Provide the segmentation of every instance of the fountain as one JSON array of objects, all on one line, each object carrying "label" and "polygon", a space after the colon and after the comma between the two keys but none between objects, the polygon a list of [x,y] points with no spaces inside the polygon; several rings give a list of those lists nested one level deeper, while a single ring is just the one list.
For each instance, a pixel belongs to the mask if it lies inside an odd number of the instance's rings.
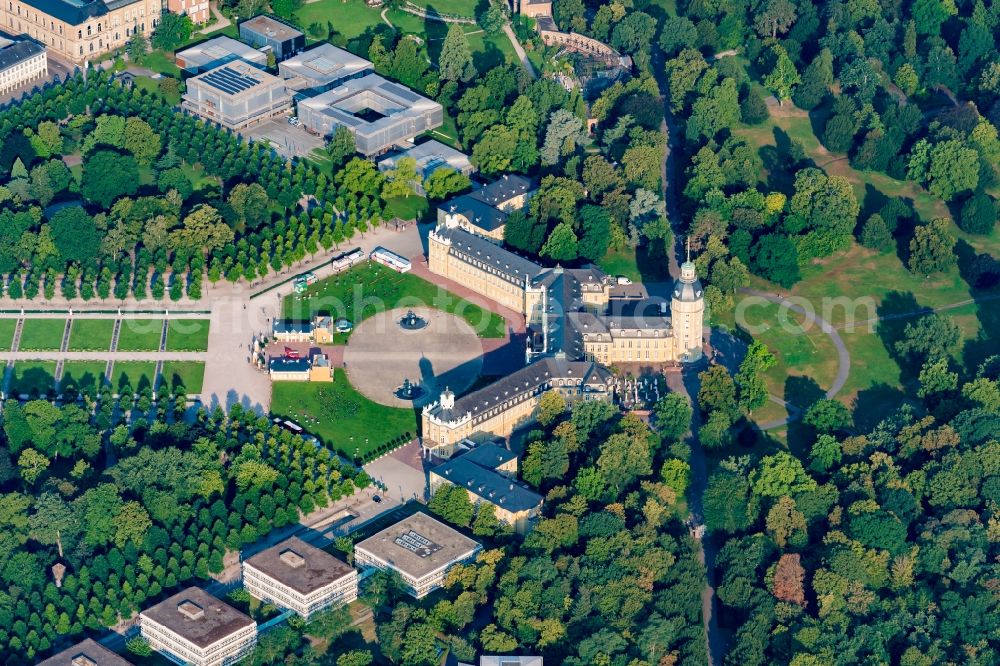
[{"label": "fountain", "polygon": [[397,398],[404,400],[414,400],[420,397],[424,394],[424,389],[418,385],[411,383],[408,378],[404,378],[402,385],[397,388],[394,393]]},{"label": "fountain", "polygon": [[408,310],[405,316],[399,320],[399,324],[403,329],[412,331],[421,329],[427,326],[427,320],[416,315],[412,310]]}]

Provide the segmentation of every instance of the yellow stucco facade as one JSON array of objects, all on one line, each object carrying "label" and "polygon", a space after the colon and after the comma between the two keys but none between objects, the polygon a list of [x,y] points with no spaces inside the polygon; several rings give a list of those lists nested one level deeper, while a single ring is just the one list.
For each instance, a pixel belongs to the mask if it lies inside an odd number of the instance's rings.
[{"label": "yellow stucco facade", "polygon": [[26,2],[19,0],[0,0],[0,24],[5,32],[13,34],[24,34],[44,44],[53,52],[77,63],[91,60],[111,50],[124,47],[133,33],[137,31],[149,37],[158,23],[163,9],[161,0],[135,0],[131,2],[114,2],[106,3],[101,1],[79,8],[66,2],[67,11],[59,16],[47,13]]}]

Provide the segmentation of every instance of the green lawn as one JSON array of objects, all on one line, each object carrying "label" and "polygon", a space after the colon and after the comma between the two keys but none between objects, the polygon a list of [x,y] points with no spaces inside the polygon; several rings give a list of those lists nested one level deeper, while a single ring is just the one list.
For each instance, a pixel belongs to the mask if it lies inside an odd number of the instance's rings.
[{"label": "green lawn", "polygon": [[64,392],[68,387],[73,386],[83,393],[95,394],[105,382],[104,374],[106,369],[106,363],[102,361],[65,361],[63,368],[63,374],[60,386]]},{"label": "green lawn", "polygon": [[414,436],[417,431],[417,418],[414,410],[383,406],[366,398],[351,387],[343,370],[336,369],[334,383],[292,382],[273,382],[271,410],[274,415],[291,419],[332,447],[348,456],[361,455],[407,432]]},{"label": "green lawn", "polygon": [[208,338],[210,321],[206,319],[171,319],[168,324],[168,330],[166,344],[166,351],[207,351],[208,345]]},{"label": "green lawn", "polygon": [[201,392],[204,378],[205,363],[196,361],[164,361],[162,378],[163,384],[171,389],[178,384],[183,385],[189,394],[197,394]]},{"label": "green lawn", "polygon": [[191,182],[195,192],[210,187],[219,187],[219,178],[215,176],[205,173],[204,168],[201,164],[191,165],[186,162],[182,162],[180,167]]},{"label": "green lawn", "polygon": [[642,281],[642,277],[637,264],[635,249],[627,248],[620,251],[610,250],[597,264],[605,273],[612,276],[623,275],[636,282]]},{"label": "green lawn", "polygon": [[138,392],[148,387],[152,388],[155,377],[156,363],[152,362],[130,361],[115,361],[112,372],[111,382],[113,390],[120,391],[125,385],[130,385],[133,391]]},{"label": "green lawn", "polygon": [[108,351],[111,343],[115,321],[111,319],[73,319],[68,349],[72,351]]},{"label": "green lawn", "polygon": [[8,351],[11,349],[13,338],[17,323],[17,319],[13,318],[2,318],[0,321],[0,351]]},{"label": "green lawn", "polygon": [[60,351],[66,323],[66,319],[25,319],[18,350],[25,351]]},{"label": "green lawn", "polygon": [[312,23],[331,23],[337,31],[347,39],[352,39],[364,33],[366,29],[376,26],[381,23],[380,10],[368,7],[363,0],[318,0],[320,1],[304,4],[296,13],[296,18],[301,26],[307,27]]},{"label": "green lawn", "polygon": [[477,4],[476,0],[409,0],[411,4],[424,9],[430,12],[435,12],[442,15],[447,15],[474,18]]},{"label": "green lawn", "polygon": [[158,351],[162,332],[163,319],[123,319],[120,330],[117,351]]},{"label": "green lawn", "polygon": [[[462,316],[482,338],[500,338],[506,334],[506,322],[501,316],[462,299],[447,291],[411,273],[401,274],[374,262],[367,262],[347,272],[317,282],[301,295],[292,294],[284,298],[283,315],[287,319],[306,320],[317,314],[344,317],[357,324],[376,313],[405,305],[410,306],[422,304]],[[357,285],[359,293],[354,293]]]},{"label": "green lawn", "polygon": [[159,73],[179,78],[181,70],[176,66],[174,59],[173,54],[158,50],[154,50],[147,53],[138,60],[138,64]]},{"label": "green lawn", "polygon": [[388,202],[388,213],[403,220],[417,220],[422,219],[428,210],[427,198],[416,196],[391,198]]},{"label": "green lawn", "polygon": [[11,382],[10,389],[11,394],[16,395],[24,394],[33,395],[49,394],[53,392],[56,361],[19,361],[14,364],[14,375]]},{"label": "green lawn", "polygon": [[149,93],[160,96],[170,105],[175,106],[179,104],[181,100],[181,96],[180,92],[167,94],[162,93],[159,86],[159,80],[144,76],[137,76],[135,79],[135,85],[140,89],[144,90]]}]

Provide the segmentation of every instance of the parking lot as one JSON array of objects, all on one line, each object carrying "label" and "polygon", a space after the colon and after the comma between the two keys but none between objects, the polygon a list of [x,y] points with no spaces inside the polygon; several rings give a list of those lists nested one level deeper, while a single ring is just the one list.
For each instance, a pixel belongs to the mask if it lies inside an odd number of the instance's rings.
[{"label": "parking lot", "polygon": [[314,149],[323,147],[326,143],[323,137],[316,136],[308,132],[301,126],[294,126],[289,123],[287,116],[280,116],[246,129],[242,133],[253,141],[263,141],[268,143],[280,154],[287,158],[298,157],[303,157],[311,153]]}]

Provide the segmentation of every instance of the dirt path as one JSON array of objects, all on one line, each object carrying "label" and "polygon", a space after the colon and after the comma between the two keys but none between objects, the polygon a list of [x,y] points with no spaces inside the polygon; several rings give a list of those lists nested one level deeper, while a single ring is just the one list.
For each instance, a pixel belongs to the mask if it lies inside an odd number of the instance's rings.
[{"label": "dirt path", "polygon": [[505,23],[503,29],[505,33],[512,45],[522,65],[533,79],[537,79],[538,74],[533,64],[528,58],[526,53],[515,34],[509,23]]}]

